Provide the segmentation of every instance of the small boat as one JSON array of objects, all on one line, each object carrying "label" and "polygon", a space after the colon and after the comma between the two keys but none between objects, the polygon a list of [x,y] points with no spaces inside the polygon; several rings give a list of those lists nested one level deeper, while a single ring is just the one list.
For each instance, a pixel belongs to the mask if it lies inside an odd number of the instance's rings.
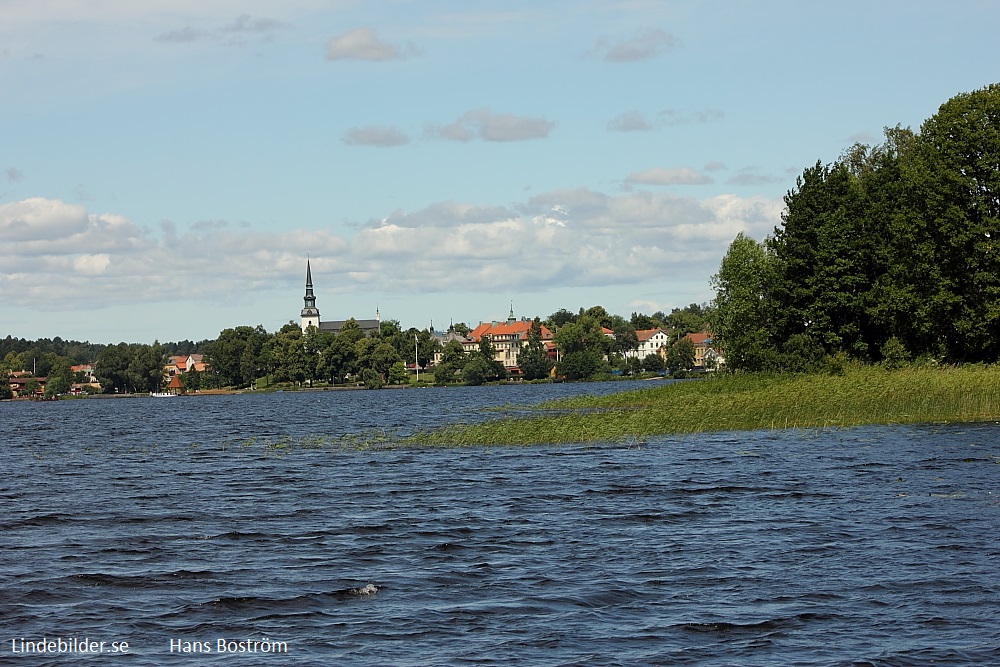
[{"label": "small boat", "polygon": [[178,395],[170,392],[150,392],[150,397],[159,398],[175,397]]}]

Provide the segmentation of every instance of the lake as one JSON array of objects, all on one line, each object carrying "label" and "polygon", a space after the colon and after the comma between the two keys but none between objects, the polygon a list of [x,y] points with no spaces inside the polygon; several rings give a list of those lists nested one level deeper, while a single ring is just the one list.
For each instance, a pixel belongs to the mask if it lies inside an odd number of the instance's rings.
[{"label": "lake", "polygon": [[1000,664],[1000,424],[980,424],[720,433],[581,446],[360,450],[332,445],[350,434],[389,436],[451,422],[490,418],[484,407],[525,405],[561,395],[610,392],[635,387],[634,382],[430,389],[0,403],[0,664],[251,665],[651,665],[870,666]]}]

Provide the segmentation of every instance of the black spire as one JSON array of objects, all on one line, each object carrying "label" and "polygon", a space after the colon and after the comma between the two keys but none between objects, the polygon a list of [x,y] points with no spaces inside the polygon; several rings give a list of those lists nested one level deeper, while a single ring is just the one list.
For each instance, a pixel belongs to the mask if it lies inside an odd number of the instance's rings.
[{"label": "black spire", "polygon": [[304,303],[304,308],[302,312],[302,317],[313,316],[318,316],[318,312],[316,308],[316,298],[313,291],[313,285],[311,275],[311,264],[307,258],[307,269],[305,290]]}]

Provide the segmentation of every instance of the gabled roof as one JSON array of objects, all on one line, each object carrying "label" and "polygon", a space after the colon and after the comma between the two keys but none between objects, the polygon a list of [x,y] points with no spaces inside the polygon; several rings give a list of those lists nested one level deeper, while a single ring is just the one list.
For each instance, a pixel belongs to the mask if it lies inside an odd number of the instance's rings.
[{"label": "gabled roof", "polygon": [[696,345],[703,344],[710,344],[712,341],[712,335],[708,333],[700,332],[698,333],[690,333],[685,336],[689,339]]},{"label": "gabled roof", "polygon": [[639,343],[644,342],[648,340],[654,336],[658,333],[663,333],[665,336],[665,332],[661,329],[655,327],[654,329],[636,330],[636,336]]}]

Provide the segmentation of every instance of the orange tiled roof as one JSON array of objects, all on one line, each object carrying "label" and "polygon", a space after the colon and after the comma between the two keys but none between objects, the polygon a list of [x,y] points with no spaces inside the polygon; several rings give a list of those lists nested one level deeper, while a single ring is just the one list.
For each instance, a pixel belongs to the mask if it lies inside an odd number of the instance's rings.
[{"label": "orange tiled roof", "polygon": [[698,333],[690,333],[685,336],[689,339],[696,345],[703,344],[707,341],[712,340],[712,335],[704,332]]},{"label": "orange tiled roof", "polygon": [[[469,333],[468,338],[475,342],[479,342],[483,335],[500,336],[517,335],[519,340],[526,340],[528,332],[532,324],[530,320],[523,320],[512,323],[503,322],[499,323],[482,323]],[[541,336],[543,340],[551,339],[553,336],[550,330],[542,324],[541,328]]]}]

